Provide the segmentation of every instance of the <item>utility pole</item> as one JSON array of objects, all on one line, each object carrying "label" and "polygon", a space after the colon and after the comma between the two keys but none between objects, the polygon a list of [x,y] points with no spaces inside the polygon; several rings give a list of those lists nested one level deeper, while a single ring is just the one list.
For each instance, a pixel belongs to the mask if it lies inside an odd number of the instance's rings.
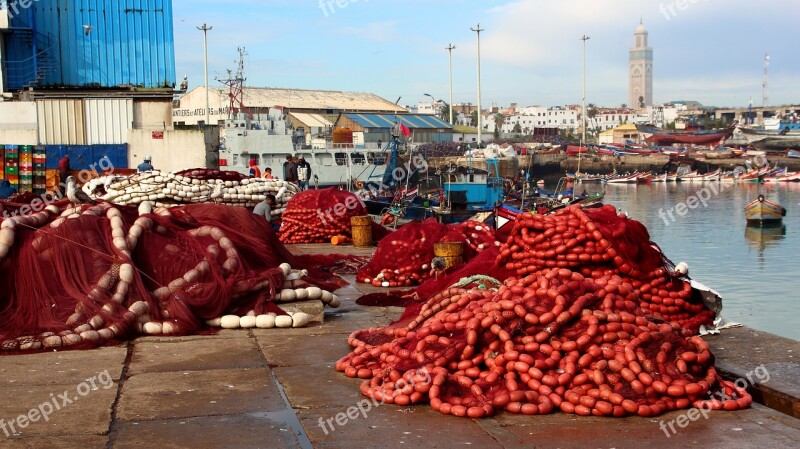
[{"label": "utility pole", "polygon": [[768,82],[769,72],[770,58],[767,52],[764,59],[764,76],[762,88],[762,99],[763,103],[762,106],[766,108],[769,102],[768,93]]},{"label": "utility pole", "polygon": [[208,54],[207,35],[209,30],[210,32],[213,28],[204,23],[202,27],[197,27],[198,30],[203,31],[204,35],[204,60],[205,82],[206,105],[205,116],[205,125],[209,127],[210,117],[209,87],[208,68]]},{"label": "utility pole", "polygon": [[583,44],[583,87],[582,110],[582,144],[578,154],[579,158],[578,171],[578,177],[580,174],[580,170],[581,154],[583,145],[586,144],[586,129],[587,125],[586,118],[587,114],[586,107],[586,42],[591,38],[585,35],[581,37]]},{"label": "utility pole", "polygon": [[477,33],[477,91],[478,125],[478,148],[482,148],[482,119],[481,96],[481,68],[480,45],[480,32],[486,31],[480,27],[479,23],[476,28],[470,28],[472,31]]},{"label": "utility pole", "polygon": [[452,126],[454,124],[453,113],[453,86],[452,63],[452,50],[456,49],[456,46],[450,44],[446,49],[449,53],[449,122]]}]

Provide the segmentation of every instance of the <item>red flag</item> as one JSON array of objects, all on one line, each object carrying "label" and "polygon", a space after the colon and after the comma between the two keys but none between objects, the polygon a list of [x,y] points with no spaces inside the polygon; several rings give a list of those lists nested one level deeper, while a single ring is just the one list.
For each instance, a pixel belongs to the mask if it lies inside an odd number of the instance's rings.
[{"label": "red flag", "polygon": [[411,136],[411,131],[407,126],[402,123],[400,123],[400,130],[403,135],[408,138]]}]

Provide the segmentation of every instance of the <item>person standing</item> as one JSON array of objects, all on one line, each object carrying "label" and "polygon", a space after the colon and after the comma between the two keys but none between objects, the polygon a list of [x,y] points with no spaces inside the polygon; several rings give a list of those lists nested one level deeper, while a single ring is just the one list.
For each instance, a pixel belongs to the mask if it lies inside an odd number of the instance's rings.
[{"label": "person standing", "polygon": [[138,173],[142,173],[155,170],[151,162],[152,162],[152,158],[150,155],[146,155],[143,161],[137,168]]},{"label": "person standing", "polygon": [[306,162],[302,154],[298,156],[298,161],[296,166],[298,183],[301,191],[307,190],[309,186],[309,182],[312,173],[311,166],[308,162]]},{"label": "person standing", "polygon": [[268,167],[267,166],[264,170],[263,174],[263,178],[269,180],[275,179],[272,174],[272,168]]},{"label": "person standing", "polygon": [[261,172],[257,165],[257,163],[255,159],[251,159],[249,165],[250,170],[249,174],[250,178],[261,178]]},{"label": "person standing", "polygon": [[295,183],[297,182],[297,171],[295,163],[293,161],[292,155],[286,155],[286,161],[283,165],[284,176],[284,180],[288,182]]},{"label": "person standing", "polygon": [[63,157],[59,159],[58,163],[59,179],[59,183],[66,183],[67,178],[70,176],[71,169],[70,164],[70,159],[68,155],[64,155]]}]

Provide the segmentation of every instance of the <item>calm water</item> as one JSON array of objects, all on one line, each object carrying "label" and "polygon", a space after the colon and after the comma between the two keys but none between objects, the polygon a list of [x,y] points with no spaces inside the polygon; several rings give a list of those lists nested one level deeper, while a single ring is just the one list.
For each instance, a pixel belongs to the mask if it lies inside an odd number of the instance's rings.
[{"label": "calm water", "polygon": [[[759,185],[722,185],[723,189],[716,194],[707,184],[661,183],[648,186],[607,185],[606,203],[615,205],[646,225],[653,239],[674,263],[687,262],[693,278],[718,291],[723,297],[723,317],[757,329],[800,340],[800,279],[798,267],[800,259],[800,184],[767,185],[762,187],[765,197],[784,206],[788,210],[782,227],[769,229],[747,228],[743,207],[759,195]],[[700,205],[682,217],[673,211],[674,221],[670,220],[667,211],[690,198],[703,195],[710,196],[707,207]],[[589,192],[603,187],[587,185]],[[659,217],[659,208],[664,210],[666,219]]]}]

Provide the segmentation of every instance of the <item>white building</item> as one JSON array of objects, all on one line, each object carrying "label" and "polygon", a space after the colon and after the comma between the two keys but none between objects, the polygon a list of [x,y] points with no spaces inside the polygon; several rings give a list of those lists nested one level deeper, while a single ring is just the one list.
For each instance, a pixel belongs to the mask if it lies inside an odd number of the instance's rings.
[{"label": "white building", "polygon": [[509,134],[514,133],[514,129],[518,124],[523,134],[533,134],[536,128],[557,128],[561,130],[566,130],[570,129],[574,131],[580,127],[579,118],[579,110],[571,107],[558,107],[546,108],[538,106],[519,109],[520,113],[506,118],[501,132]]},{"label": "white building", "polygon": [[637,116],[632,110],[624,109],[599,109],[597,114],[592,118],[587,118],[587,129],[601,132],[606,130],[613,129],[625,124],[634,123]]}]

